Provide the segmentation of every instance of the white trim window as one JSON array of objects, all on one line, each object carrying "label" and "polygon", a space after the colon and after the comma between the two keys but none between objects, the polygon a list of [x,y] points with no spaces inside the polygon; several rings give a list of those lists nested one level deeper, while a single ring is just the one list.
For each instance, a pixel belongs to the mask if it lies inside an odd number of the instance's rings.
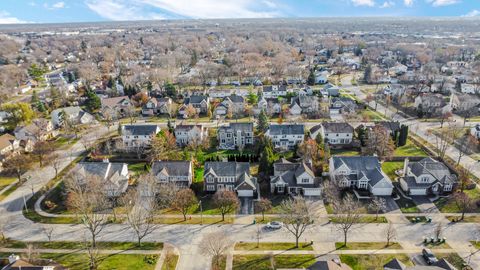
[{"label": "white trim window", "polygon": [[215,185],[207,185],[206,187],[207,191],[215,191]]}]

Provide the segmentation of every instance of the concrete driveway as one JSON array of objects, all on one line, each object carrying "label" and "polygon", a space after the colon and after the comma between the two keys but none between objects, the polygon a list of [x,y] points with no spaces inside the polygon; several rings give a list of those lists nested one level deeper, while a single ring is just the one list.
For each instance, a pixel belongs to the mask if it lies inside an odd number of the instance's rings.
[{"label": "concrete driveway", "polygon": [[433,214],[440,213],[439,209],[436,206],[428,197],[424,196],[412,196],[413,201],[416,203],[421,212],[429,214]]},{"label": "concrete driveway", "polygon": [[384,196],[386,197],[381,197],[385,199],[386,203],[386,214],[402,214],[402,213],[399,207],[393,198],[394,197],[388,196]]},{"label": "concrete driveway", "polygon": [[248,197],[240,197],[241,206],[240,207],[240,213],[238,214],[246,215],[250,215],[254,214],[253,199]]}]

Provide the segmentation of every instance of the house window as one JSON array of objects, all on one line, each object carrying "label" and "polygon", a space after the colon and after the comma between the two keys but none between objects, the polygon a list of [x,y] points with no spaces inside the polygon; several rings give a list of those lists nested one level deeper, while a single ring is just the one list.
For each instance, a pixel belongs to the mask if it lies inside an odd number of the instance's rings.
[{"label": "house window", "polygon": [[215,186],[213,185],[208,185],[206,187],[208,192],[209,191],[214,191],[215,190]]},{"label": "house window", "polygon": [[277,186],[277,192],[279,193],[283,193],[284,191],[284,187],[282,184],[281,186]]},{"label": "house window", "polygon": [[429,182],[429,178],[427,177],[422,177],[421,180],[422,183],[428,183]]},{"label": "house window", "polygon": [[208,177],[207,179],[207,183],[213,183],[214,182],[212,177]]},{"label": "house window", "polygon": [[226,187],[222,184],[218,184],[217,186],[217,190],[222,190]]},{"label": "house window", "polygon": [[309,183],[310,182],[308,178],[303,178],[302,181],[302,183]]},{"label": "house window", "polygon": [[452,185],[450,184],[444,186],[444,191],[451,191],[452,189]]}]

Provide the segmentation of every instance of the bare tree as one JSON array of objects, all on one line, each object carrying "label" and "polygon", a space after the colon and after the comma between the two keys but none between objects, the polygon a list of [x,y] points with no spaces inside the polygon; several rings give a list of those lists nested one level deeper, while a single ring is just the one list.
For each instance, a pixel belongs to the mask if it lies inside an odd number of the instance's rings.
[{"label": "bare tree", "polygon": [[440,222],[435,226],[434,233],[435,239],[440,240],[441,237],[443,232],[444,226],[442,222]]},{"label": "bare tree", "polygon": [[48,240],[48,242],[51,242],[53,235],[54,231],[54,227],[50,226],[44,225],[42,227],[42,232],[44,233]]},{"label": "bare tree", "polygon": [[68,195],[67,205],[75,211],[79,215],[84,226],[90,234],[93,247],[96,247],[96,239],[97,237],[105,227],[107,223],[107,215],[101,212],[103,211],[108,203],[104,191],[104,186],[101,179],[97,176],[89,174],[83,174],[79,172],[72,172],[66,180],[66,184]]},{"label": "bare tree", "polygon": [[306,201],[303,197],[295,197],[283,201],[280,206],[281,212],[281,219],[284,223],[287,230],[293,234],[295,238],[296,247],[298,248],[299,244],[299,239],[305,231],[309,225],[313,224],[314,213],[313,213],[311,204]]},{"label": "bare tree", "polygon": [[460,211],[462,214],[460,219],[463,220],[466,212],[470,211],[473,207],[474,206],[474,202],[472,198],[465,193],[460,191],[461,192],[456,192],[454,193],[452,198],[454,201],[457,207]]},{"label": "bare tree", "polygon": [[225,219],[225,214],[230,213],[237,210],[239,208],[240,204],[239,200],[235,192],[227,190],[219,190],[214,194],[213,198],[213,202],[216,207],[221,211],[222,219],[223,222]]},{"label": "bare tree", "polygon": [[198,202],[198,201],[196,197],[195,198],[195,193],[189,188],[185,188],[180,190],[179,190],[176,195],[172,205],[172,208],[181,212],[184,218],[184,221],[186,221],[186,216],[189,210],[190,210],[199,203]]},{"label": "bare tree", "polygon": [[[435,140],[435,149],[437,153],[438,159],[439,157],[442,161],[445,157],[445,155],[448,148],[454,141],[462,131],[462,128],[457,125],[453,124],[449,122],[447,126],[439,130],[437,134],[434,134]],[[432,134],[432,131],[429,131],[429,134]]]},{"label": "bare tree", "polygon": [[87,243],[87,241],[85,241],[85,249],[87,253],[88,261],[88,269],[91,270],[96,270],[98,267],[101,261],[101,256],[99,252],[99,249],[96,247]]},{"label": "bare tree", "polygon": [[29,243],[28,245],[27,243],[25,254],[26,259],[28,262],[33,264],[39,257],[39,253],[35,245],[31,243]]},{"label": "bare tree", "polygon": [[59,171],[61,168],[61,166],[64,161],[62,158],[60,158],[59,154],[55,153],[54,153],[49,156],[50,162],[50,163],[52,167],[55,171],[55,178],[59,177],[58,176]]},{"label": "bare tree", "polygon": [[228,250],[232,247],[233,243],[228,235],[222,232],[214,232],[216,233],[211,233],[204,236],[199,245],[201,254],[208,256],[212,258],[212,269],[220,270],[220,265],[222,257],[226,254]]},{"label": "bare tree", "polygon": [[342,232],[344,237],[344,245],[347,246],[347,240],[348,234],[355,224],[359,223],[360,217],[360,213],[358,203],[354,201],[351,195],[346,195],[342,200],[342,201],[333,205],[335,214],[334,219],[335,217],[335,226],[338,230]]},{"label": "bare tree", "polygon": [[264,218],[265,212],[266,212],[272,209],[272,204],[270,200],[266,198],[261,198],[260,200],[255,203],[255,208],[257,212],[261,212],[262,214],[262,221],[265,220],[265,216]]},{"label": "bare tree", "polygon": [[368,207],[373,211],[375,212],[376,216],[375,215],[375,220],[379,219],[378,218],[378,215],[380,211],[385,211],[386,209],[386,201],[384,198],[376,196],[373,199],[369,205]]},{"label": "bare tree", "polygon": [[474,151],[478,145],[478,140],[473,136],[469,134],[467,134],[458,140],[456,145],[459,153],[458,152],[458,157],[456,165],[458,166],[463,156],[467,155]]},{"label": "bare tree", "polygon": [[137,245],[141,247],[141,241],[147,236],[153,233],[157,229],[157,225],[154,219],[156,208],[155,198],[150,196],[142,196],[136,190],[132,190],[123,197],[125,207],[127,212],[127,223],[134,232],[137,238]]},{"label": "bare tree", "polygon": [[375,154],[383,160],[391,158],[393,154],[395,149],[393,140],[386,128],[380,125],[375,125],[373,128],[369,129],[367,133],[368,133],[365,148],[362,149],[365,155],[371,155]]},{"label": "bare tree", "polygon": [[40,167],[43,167],[45,157],[51,154],[54,150],[54,146],[52,142],[46,141],[37,141],[34,146],[33,149],[32,154],[36,156],[40,164]]},{"label": "bare tree", "polygon": [[388,247],[393,240],[395,240],[396,236],[396,231],[392,222],[389,222],[387,226],[384,231],[384,232],[386,239],[386,246]]},{"label": "bare tree", "polygon": [[18,179],[20,181],[22,181],[21,176],[22,178],[23,172],[24,173],[31,168],[32,168],[33,164],[32,160],[29,155],[21,154],[14,154],[16,155],[12,155],[6,159],[3,163],[3,167],[6,172],[14,174]]}]

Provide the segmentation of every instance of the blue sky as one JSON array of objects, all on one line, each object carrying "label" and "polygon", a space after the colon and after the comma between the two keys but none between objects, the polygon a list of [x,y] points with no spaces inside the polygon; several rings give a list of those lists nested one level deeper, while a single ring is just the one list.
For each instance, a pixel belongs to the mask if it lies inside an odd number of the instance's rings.
[{"label": "blue sky", "polygon": [[480,16],[480,0],[0,0],[0,24],[15,23],[44,23],[135,20],[198,18],[256,18],[289,17],[369,16]]}]

